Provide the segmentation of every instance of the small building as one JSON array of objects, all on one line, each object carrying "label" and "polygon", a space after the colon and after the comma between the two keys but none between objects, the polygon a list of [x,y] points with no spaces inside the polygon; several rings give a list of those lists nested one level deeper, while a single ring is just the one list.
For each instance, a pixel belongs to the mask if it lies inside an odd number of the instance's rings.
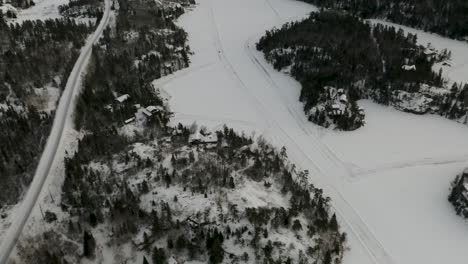
[{"label": "small building", "polygon": [[416,70],[416,66],[414,65],[403,65],[402,68],[403,70],[408,71],[414,71]]},{"label": "small building", "polygon": [[135,117],[131,117],[133,118],[130,118],[124,121],[125,124],[129,124],[135,122],[136,118]]},{"label": "small building", "polygon": [[163,108],[160,106],[149,106],[147,107],[146,108],[146,109],[149,113],[154,114],[158,113],[163,111]]},{"label": "small building", "polygon": [[430,47],[429,47],[425,49],[424,54],[428,56],[433,56],[437,54],[436,50],[434,48]]},{"label": "small building", "polygon": [[16,17],[18,13],[18,10],[10,4],[4,3],[6,4],[0,5],[0,15],[1,13],[4,16],[17,18]]},{"label": "small building", "polygon": [[214,133],[203,133],[205,134],[200,133],[200,130],[189,136],[189,144],[197,145],[202,144],[215,144],[218,142],[218,138],[216,134]]},{"label": "small building", "polygon": [[142,113],[146,116],[148,117],[152,117],[152,113],[146,109],[144,107],[142,110],[141,108]]},{"label": "small building", "polygon": [[116,98],[116,102],[117,101],[120,103],[122,103],[126,101],[130,98],[130,95],[126,94],[125,94],[123,95],[122,95]]}]

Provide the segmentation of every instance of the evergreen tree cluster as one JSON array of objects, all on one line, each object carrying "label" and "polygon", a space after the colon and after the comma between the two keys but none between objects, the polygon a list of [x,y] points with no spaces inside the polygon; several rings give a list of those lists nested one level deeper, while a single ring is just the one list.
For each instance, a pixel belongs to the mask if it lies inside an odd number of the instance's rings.
[{"label": "evergreen tree cluster", "polygon": [[395,23],[417,28],[436,33],[456,39],[465,39],[468,35],[468,2],[464,0],[431,0],[423,1],[401,0],[302,0],[302,1],[314,4],[320,7],[337,9],[346,11],[364,18],[377,18],[386,19]]},{"label": "evergreen tree cluster", "polygon": [[0,16],[0,143],[0,185],[5,187],[0,194],[0,205],[5,204],[15,203],[25,188],[30,183],[40,155],[45,144],[51,127],[54,114],[40,111],[34,101],[37,96],[34,89],[50,85],[60,89],[64,87],[65,83],[87,35],[93,30],[91,26],[76,23],[72,20],[67,19],[39,21],[25,21],[21,24],[9,24]]},{"label": "evergreen tree cluster", "polygon": [[[312,122],[327,127],[333,124],[340,130],[353,130],[363,125],[363,111],[356,103],[357,99],[370,98],[381,104],[400,106],[417,96],[426,97],[428,102],[421,110],[413,111],[421,114],[429,111],[454,119],[464,116],[463,96],[468,86],[455,83],[451,90],[447,88],[441,72],[435,73],[432,69],[434,63],[448,59],[451,53],[445,50],[437,54],[429,54],[430,47],[424,47],[417,44],[417,36],[409,33],[405,35],[403,30],[379,24],[373,26],[356,17],[346,13],[335,11],[322,11],[311,15],[303,21],[288,23],[277,29],[267,31],[257,44],[257,49],[263,51],[267,60],[278,70],[290,69],[290,74],[302,84],[300,99],[304,104],[304,110]],[[428,87],[445,90],[444,94],[432,93]],[[344,107],[338,108],[341,103]]]},{"label": "evergreen tree cluster", "polygon": [[[292,246],[270,241],[269,232],[293,232],[314,242],[306,251],[299,253],[297,263],[312,263],[314,259],[320,263],[340,263],[345,249],[346,235],[340,232],[336,217],[330,214],[330,199],[323,196],[323,191],[308,183],[308,171],[296,172],[287,160],[286,150],[277,151],[261,138],[254,146],[252,139],[236,133],[228,127],[216,132],[218,140],[214,147],[188,146],[190,129],[179,124],[175,129],[164,128],[158,138],[171,137],[170,144],[158,144],[151,158],[144,158],[134,152],[131,146],[111,150],[112,145],[95,147],[107,149],[92,155],[94,144],[81,140],[78,151],[73,157],[66,160],[65,177],[62,192],[62,207],[74,220],[68,224],[69,236],[73,237],[87,229],[91,231],[99,224],[112,225],[113,241],[129,241],[145,228],[141,243],[134,245],[140,250],[145,251],[153,263],[166,263],[172,254],[182,259],[204,261],[208,263],[221,263],[225,260],[244,262],[254,258],[256,262],[273,263],[296,263],[293,258],[279,253]],[[218,201],[215,209],[209,205],[191,213],[180,210],[180,201],[177,196],[190,196],[213,202],[214,197],[235,191],[251,181],[261,183],[266,190],[279,185],[282,195],[289,198],[289,208],[262,207],[241,209],[231,201]],[[154,199],[150,208],[141,203],[153,195],[174,188],[181,191],[170,200]],[[114,166],[115,162],[126,164],[127,168],[121,172],[107,172],[98,170],[90,164],[100,163]],[[226,245],[226,241],[246,250],[241,254],[234,254]],[[149,138],[137,143],[150,146],[154,140]],[[147,174],[135,185],[131,179]],[[166,156],[171,158],[171,166],[163,165]]]},{"label": "evergreen tree cluster", "polygon": [[457,214],[467,219],[468,219],[468,188],[467,190],[468,184],[468,170],[465,170],[462,174],[458,175],[452,183],[450,192],[448,200],[454,207]]},{"label": "evergreen tree cluster", "polygon": [[[143,106],[162,106],[163,102],[150,82],[174,71],[189,65],[188,55],[189,51],[186,45],[186,33],[173,23],[174,16],[169,18],[168,14],[180,14],[175,11],[158,6],[154,1],[141,0],[133,1],[121,0],[115,29],[106,28],[101,44],[93,48],[92,61],[92,67],[85,79],[84,88],[77,105],[75,120],[77,127],[86,129],[96,132],[96,128],[103,130],[114,130],[126,120],[132,117],[136,111],[135,104]],[[131,99],[124,102],[115,101],[116,95],[128,94]],[[162,113],[156,118],[163,124],[168,121],[168,115]],[[171,32],[166,35],[161,32]]]}]

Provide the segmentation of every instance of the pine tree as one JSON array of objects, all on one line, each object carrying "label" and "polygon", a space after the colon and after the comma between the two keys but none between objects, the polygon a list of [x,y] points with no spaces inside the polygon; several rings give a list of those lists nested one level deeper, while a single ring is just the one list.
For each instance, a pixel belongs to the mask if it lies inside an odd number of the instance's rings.
[{"label": "pine tree", "polygon": [[83,252],[84,256],[89,258],[90,257],[94,256],[95,246],[95,242],[94,238],[90,232],[88,231],[84,231],[83,238]]}]

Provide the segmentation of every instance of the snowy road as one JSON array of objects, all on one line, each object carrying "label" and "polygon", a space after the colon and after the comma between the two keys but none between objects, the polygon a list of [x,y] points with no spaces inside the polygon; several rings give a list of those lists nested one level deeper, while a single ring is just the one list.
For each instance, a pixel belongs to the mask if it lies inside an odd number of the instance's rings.
[{"label": "snowy road", "polygon": [[[441,259],[451,259],[450,263],[461,262],[467,255],[459,251],[468,245],[468,228],[452,213],[444,195],[454,172],[462,167],[468,152],[467,128],[462,125],[434,116],[421,117],[395,111],[366,101],[361,102],[367,110],[369,126],[352,133],[342,133],[324,130],[313,125],[306,120],[299,102],[300,85],[287,76],[274,70],[255,49],[254,44],[264,31],[285,22],[299,19],[316,8],[301,2],[289,0],[199,0],[196,8],[181,18],[179,24],[188,31],[190,44],[195,53],[191,67],[154,83],[172,95],[170,105],[176,113],[175,121],[189,124],[195,120],[206,125],[216,127],[224,123],[235,128],[263,134],[276,146],[286,146],[290,159],[303,169],[309,169],[311,182],[324,189],[331,198],[344,228],[348,235],[351,251],[345,256],[345,263],[440,263]],[[463,65],[463,61],[457,56],[455,65]],[[449,75],[458,71],[454,67]],[[441,185],[445,178],[447,187]],[[432,169],[434,165],[445,166]]]},{"label": "snowy road", "polygon": [[53,166],[52,166],[59,151],[64,152],[63,141],[66,128],[71,124],[71,117],[74,109],[76,97],[80,88],[82,75],[86,70],[92,51],[92,46],[97,42],[108,23],[110,18],[110,0],[105,0],[105,7],[103,16],[100,23],[93,34],[88,39],[85,46],[82,48],[81,53],[77,60],[67,81],[67,83],[58,105],[50,135],[36,170],[34,178],[20,206],[15,212],[12,223],[2,240],[0,247],[0,264],[6,263],[12,250],[13,250],[18,239],[35,205]]}]

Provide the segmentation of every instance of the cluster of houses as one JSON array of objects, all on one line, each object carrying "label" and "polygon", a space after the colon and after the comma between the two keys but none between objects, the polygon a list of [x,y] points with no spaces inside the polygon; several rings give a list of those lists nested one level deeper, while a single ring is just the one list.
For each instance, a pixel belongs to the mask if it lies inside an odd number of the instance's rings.
[{"label": "cluster of houses", "polygon": [[[136,104],[135,107],[137,108],[137,112],[131,117],[127,118],[124,122],[124,124],[128,124],[132,123],[136,121],[136,117],[139,112],[141,112],[146,118],[150,118],[154,116],[158,116],[158,114],[164,113],[164,108],[161,106],[155,106],[151,105],[146,107],[141,106],[140,104]],[[114,99],[119,103],[123,103],[128,100],[130,99],[130,95],[126,94],[122,94]],[[112,106],[107,104],[106,108],[112,111]]]},{"label": "cluster of houses", "polygon": [[[348,98],[346,94],[343,89],[337,89],[334,87],[327,86],[325,89],[328,93],[329,98],[331,99],[332,103],[328,112],[328,115],[332,117],[340,116],[344,114],[346,109],[348,108],[349,103]],[[360,107],[359,108],[358,112],[363,118],[365,115],[364,108]]]},{"label": "cluster of houses", "polygon": [[210,148],[212,144],[216,145],[218,142],[218,138],[216,133],[204,130],[197,130],[197,131],[189,136],[189,141],[188,143],[192,145],[206,145]]}]

